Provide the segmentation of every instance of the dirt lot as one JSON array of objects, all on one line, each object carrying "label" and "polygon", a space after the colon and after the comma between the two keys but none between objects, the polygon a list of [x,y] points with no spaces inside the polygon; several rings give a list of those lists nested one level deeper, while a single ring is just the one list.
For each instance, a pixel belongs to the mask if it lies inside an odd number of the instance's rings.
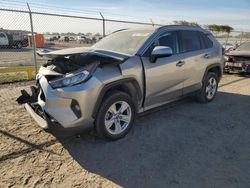
[{"label": "dirt lot", "polygon": [[217,97],[212,103],[204,105],[195,102],[191,99],[186,99],[154,112],[138,117],[134,127],[129,135],[123,139],[115,142],[105,142],[97,138],[93,132],[84,133],[77,137],[60,140],[41,130],[25,111],[22,106],[18,106],[15,102],[20,90],[29,86],[33,82],[26,82],[8,85],[0,85],[1,118],[0,137],[0,187],[115,187],[119,186],[128,187],[208,187],[222,188],[236,187],[245,188],[250,187],[250,111],[250,78],[233,75],[225,75],[222,80]]}]

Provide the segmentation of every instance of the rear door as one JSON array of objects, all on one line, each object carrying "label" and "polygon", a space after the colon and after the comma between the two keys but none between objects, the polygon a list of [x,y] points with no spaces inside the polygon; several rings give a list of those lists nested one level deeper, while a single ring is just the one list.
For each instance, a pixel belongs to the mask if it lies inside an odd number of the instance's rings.
[{"label": "rear door", "polygon": [[[183,60],[183,56],[180,53],[179,43],[177,33],[176,31],[165,31],[156,38],[152,43],[144,55],[143,54],[142,60],[144,65],[145,73],[145,79],[146,85],[145,89],[146,94],[145,101],[144,105],[146,110],[153,107],[158,106],[179,97],[181,97],[182,93],[184,78],[183,66],[179,66],[181,61]],[[152,51],[155,46],[167,46],[172,48],[173,54],[172,56],[159,58],[154,63],[150,62],[149,58]]]},{"label": "rear door", "polygon": [[[202,83],[203,76],[207,66],[209,65],[209,61],[211,60],[213,55],[213,51],[212,47],[213,47],[212,41],[207,38],[205,39],[203,38],[205,34],[202,32],[195,30],[180,30],[179,33],[181,43],[180,44],[181,52],[183,55],[185,63],[185,70],[183,75],[185,82],[184,80],[183,94],[186,94],[197,90],[201,87]],[[203,40],[207,40],[206,42]]]}]

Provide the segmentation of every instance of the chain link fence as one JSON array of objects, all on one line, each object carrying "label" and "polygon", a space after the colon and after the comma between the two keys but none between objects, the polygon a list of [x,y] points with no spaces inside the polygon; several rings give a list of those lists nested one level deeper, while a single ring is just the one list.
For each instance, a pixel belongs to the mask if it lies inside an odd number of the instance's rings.
[{"label": "chain link fence", "polygon": [[[66,48],[74,47],[89,46],[98,41],[104,36],[109,34],[117,30],[127,28],[140,27],[144,27],[148,25],[160,25],[162,24],[153,23],[153,21],[145,22],[133,21],[121,20],[117,20],[107,17],[105,18],[101,13],[94,17],[80,15],[72,13],[72,15],[34,11],[30,10],[28,5],[26,9],[19,10],[0,8],[0,83],[2,83],[16,80],[31,79],[34,77],[36,70],[48,59],[37,56],[36,54],[36,50],[43,49],[56,50]],[[214,34],[225,48],[229,48],[250,40],[250,33],[239,31],[234,31],[229,34],[221,33],[214,33]]]}]

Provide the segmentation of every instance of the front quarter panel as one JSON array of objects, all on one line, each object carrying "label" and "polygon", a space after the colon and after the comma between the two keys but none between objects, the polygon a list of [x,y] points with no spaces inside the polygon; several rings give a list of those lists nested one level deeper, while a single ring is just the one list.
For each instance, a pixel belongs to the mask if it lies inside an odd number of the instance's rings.
[{"label": "front quarter panel", "polygon": [[[102,89],[100,90],[104,90],[105,87],[111,84],[116,82],[117,83],[121,82],[122,83],[132,80],[138,85],[141,94],[142,93],[143,93],[144,86],[142,85],[144,84],[143,77],[143,69],[140,58],[139,56],[132,56],[122,63],[117,65],[108,65],[98,69],[95,74],[95,77],[102,82]],[[138,102],[139,107],[141,107],[143,99],[143,97],[141,97]],[[102,91],[100,91],[99,95],[100,95]]]}]

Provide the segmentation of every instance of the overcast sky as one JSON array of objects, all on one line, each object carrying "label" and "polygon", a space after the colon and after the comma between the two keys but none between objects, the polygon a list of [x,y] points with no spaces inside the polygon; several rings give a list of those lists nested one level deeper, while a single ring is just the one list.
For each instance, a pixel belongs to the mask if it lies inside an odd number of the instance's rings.
[{"label": "overcast sky", "polygon": [[[150,17],[155,22],[163,24],[168,24],[175,20],[184,20],[196,22],[203,24],[225,24],[233,27],[238,30],[250,31],[250,0],[237,0],[232,1],[228,0],[108,0],[77,0],[73,1],[65,0],[30,0],[30,6],[34,9],[41,9],[41,7],[47,6],[51,8],[45,9],[48,13],[54,9],[58,9],[55,7],[61,7],[67,9],[76,9],[83,12],[85,15],[90,16],[99,17],[98,12],[101,11],[107,18],[116,18],[126,20],[141,21],[145,21],[149,22]],[[89,29],[90,32],[101,32],[101,25],[99,22],[89,21],[82,21],[82,23],[77,25],[78,21],[47,18],[35,16],[36,22],[41,22],[40,25],[38,23],[34,24],[38,31],[43,32],[47,30],[50,30],[62,32],[66,31],[65,28],[74,32],[81,31],[85,32]],[[107,32],[111,32],[112,30],[126,27],[130,27],[130,25],[115,23],[107,23],[108,27]],[[3,15],[1,18],[12,19],[11,15],[4,14],[0,12],[0,16]],[[71,15],[72,12],[64,10],[60,11]],[[11,1],[2,0],[5,6]],[[0,20],[0,26],[8,23]],[[18,18],[22,21],[26,21],[26,18]],[[13,21],[9,21],[8,24],[11,25]],[[62,22],[58,26],[56,22]],[[20,1],[26,2],[27,1],[19,0]]]}]

